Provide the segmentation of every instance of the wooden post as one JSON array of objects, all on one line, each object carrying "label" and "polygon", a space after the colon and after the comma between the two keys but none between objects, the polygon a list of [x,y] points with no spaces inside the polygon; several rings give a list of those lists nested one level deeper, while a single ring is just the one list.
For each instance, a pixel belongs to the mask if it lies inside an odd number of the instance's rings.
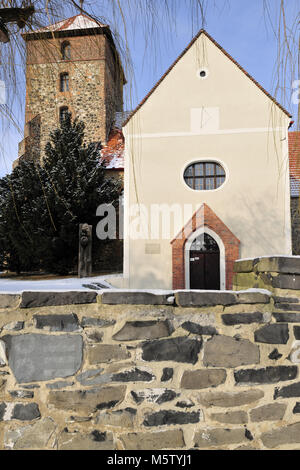
[{"label": "wooden post", "polygon": [[78,268],[78,278],[88,277],[92,275],[92,226],[85,223],[79,225],[79,245]]}]

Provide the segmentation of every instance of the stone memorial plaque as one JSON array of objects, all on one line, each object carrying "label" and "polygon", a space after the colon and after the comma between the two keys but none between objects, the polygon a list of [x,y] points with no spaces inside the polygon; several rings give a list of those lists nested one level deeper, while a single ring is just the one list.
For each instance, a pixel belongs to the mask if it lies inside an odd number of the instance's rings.
[{"label": "stone memorial plaque", "polygon": [[56,378],[62,378],[74,375],[80,368],[82,361],[82,355],[83,341],[81,335],[53,335],[31,334],[7,336],[1,339],[6,343],[9,364],[18,383],[25,383],[50,380]]}]

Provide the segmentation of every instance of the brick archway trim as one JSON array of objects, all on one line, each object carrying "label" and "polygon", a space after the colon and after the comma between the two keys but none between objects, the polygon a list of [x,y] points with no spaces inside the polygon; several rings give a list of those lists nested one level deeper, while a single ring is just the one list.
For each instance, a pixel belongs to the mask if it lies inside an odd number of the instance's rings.
[{"label": "brick archway trim", "polygon": [[184,289],[190,287],[185,285],[185,245],[188,239],[190,239],[197,230],[202,227],[207,227],[218,235],[224,244],[225,250],[226,289],[231,289],[232,287],[234,262],[239,258],[239,249],[240,241],[213,211],[206,203],[203,203],[175,238],[171,241],[172,249],[172,263],[173,285],[173,289]]}]

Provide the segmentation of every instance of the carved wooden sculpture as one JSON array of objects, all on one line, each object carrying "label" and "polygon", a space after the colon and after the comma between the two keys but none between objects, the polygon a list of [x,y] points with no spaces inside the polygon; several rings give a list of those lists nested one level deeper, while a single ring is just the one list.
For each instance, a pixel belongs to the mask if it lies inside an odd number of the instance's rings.
[{"label": "carved wooden sculpture", "polygon": [[85,223],[79,225],[79,247],[78,270],[78,278],[88,277],[92,275],[92,226]]}]

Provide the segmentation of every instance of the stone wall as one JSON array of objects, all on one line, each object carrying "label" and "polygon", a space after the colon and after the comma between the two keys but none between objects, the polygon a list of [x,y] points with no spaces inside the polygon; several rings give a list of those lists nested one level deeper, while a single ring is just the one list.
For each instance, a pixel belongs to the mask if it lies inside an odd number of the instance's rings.
[{"label": "stone wall", "polygon": [[299,380],[300,310],[299,295],[275,295],[265,289],[246,291],[207,292],[203,291],[119,291],[115,290],[76,292],[25,292],[21,295],[0,294],[0,449],[97,449],[101,450],[234,449],[298,449],[300,445],[300,384]]},{"label": "stone wall", "polygon": [[299,255],[300,253],[300,222],[299,201],[299,197],[291,197],[291,214],[292,236],[292,243],[293,255]]},{"label": "stone wall", "polygon": [[239,260],[235,263],[234,270],[235,273],[233,283],[235,290],[253,288],[263,288],[268,289],[274,293],[280,295],[285,295],[289,294],[297,296],[300,296],[300,257],[298,256],[289,257],[283,256],[271,256],[252,259]]}]

